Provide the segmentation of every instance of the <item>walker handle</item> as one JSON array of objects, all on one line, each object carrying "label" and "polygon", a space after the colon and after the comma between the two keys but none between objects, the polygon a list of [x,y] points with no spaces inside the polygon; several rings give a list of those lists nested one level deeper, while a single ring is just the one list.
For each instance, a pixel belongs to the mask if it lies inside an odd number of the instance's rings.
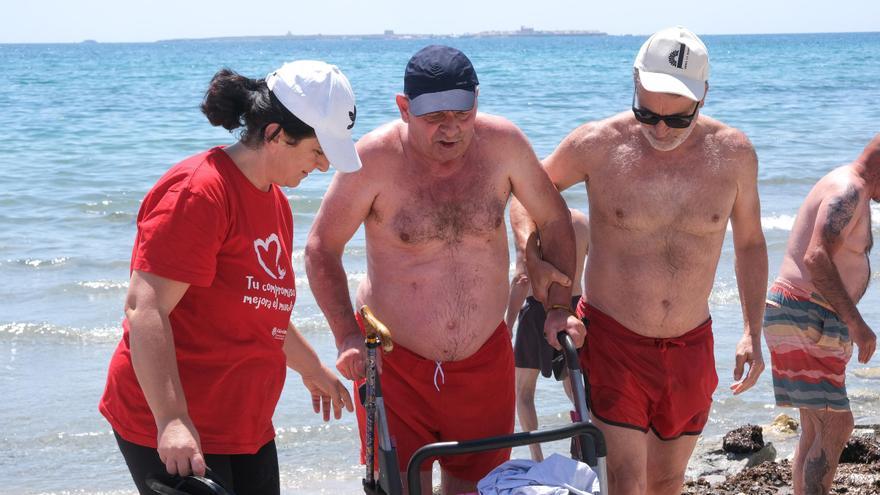
[{"label": "walker handle", "polygon": [[578,352],[575,347],[571,338],[565,331],[561,331],[557,334],[557,338],[563,348],[563,351],[568,371],[572,394],[572,399],[577,415],[577,421],[585,422],[589,423],[591,418],[588,403],[588,382],[581,368]]},{"label": "walker handle", "polygon": [[574,345],[572,338],[564,329],[557,334],[557,339],[561,346],[564,354],[567,368],[571,371],[580,371],[580,365],[578,356],[578,352]]}]

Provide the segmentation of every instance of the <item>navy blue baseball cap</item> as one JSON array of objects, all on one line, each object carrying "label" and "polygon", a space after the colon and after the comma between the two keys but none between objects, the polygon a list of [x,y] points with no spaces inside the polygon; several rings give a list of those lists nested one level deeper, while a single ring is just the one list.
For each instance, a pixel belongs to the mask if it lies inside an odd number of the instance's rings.
[{"label": "navy blue baseball cap", "polygon": [[417,116],[439,111],[467,111],[474,107],[476,92],[479,82],[471,61],[460,51],[451,47],[439,45],[429,45],[412,56],[407,65],[404,78],[404,94],[410,99],[410,112]]}]

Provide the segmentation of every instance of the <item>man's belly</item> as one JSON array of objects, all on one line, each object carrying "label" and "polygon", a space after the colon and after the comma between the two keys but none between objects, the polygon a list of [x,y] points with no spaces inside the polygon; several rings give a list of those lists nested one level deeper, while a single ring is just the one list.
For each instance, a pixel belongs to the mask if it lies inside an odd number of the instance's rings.
[{"label": "man's belly", "polygon": [[847,292],[850,296],[854,303],[858,303],[864,294],[870,281],[870,262],[868,256],[862,253],[845,253],[848,255],[839,260],[836,256],[834,262],[837,267]]},{"label": "man's belly", "polygon": [[[870,277],[870,266],[868,257],[863,254],[853,253],[840,253],[834,257],[833,262],[847,293],[854,303],[858,303],[867,288]],[[802,263],[797,263],[787,254],[780,268],[779,277],[785,280],[796,287],[808,292],[815,292],[822,295],[821,290],[816,286],[810,273]]]},{"label": "man's belly", "polygon": [[[671,271],[661,266],[648,262],[635,266],[631,263],[619,264],[616,269],[610,262],[598,269],[591,269],[589,265],[585,276],[588,302],[632,331],[649,337],[666,338],[682,335],[703,323],[709,318],[708,298],[714,282],[715,265],[706,266],[696,264]],[[601,260],[596,260],[596,265],[601,265]]]},{"label": "man's belly", "polygon": [[408,268],[398,266],[371,266],[368,271],[369,275],[358,289],[358,305],[367,304],[373,312],[390,330],[394,342],[426,358],[441,361],[455,361],[469,357],[480,348],[502,321],[507,299],[507,266],[495,262],[475,263],[472,258],[467,264],[442,262],[416,265]]}]

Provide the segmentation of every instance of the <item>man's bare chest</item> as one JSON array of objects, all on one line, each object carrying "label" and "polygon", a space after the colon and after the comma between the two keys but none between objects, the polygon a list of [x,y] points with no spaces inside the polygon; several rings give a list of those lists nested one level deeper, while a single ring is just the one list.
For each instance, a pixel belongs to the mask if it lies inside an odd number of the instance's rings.
[{"label": "man's bare chest", "polygon": [[693,167],[647,167],[643,165],[636,167],[608,167],[599,173],[591,175],[588,187],[591,217],[596,221],[606,223],[623,230],[640,231],[664,230],[669,229],[701,235],[724,229],[730,216],[737,192],[736,178],[719,167],[709,166],[697,169]]},{"label": "man's bare chest", "polygon": [[873,246],[873,237],[871,229],[871,213],[869,205],[864,205],[859,212],[860,214],[855,218],[853,227],[849,234],[844,238],[843,245],[843,251],[857,255],[865,255],[869,254]]},{"label": "man's bare chest", "polygon": [[470,173],[445,179],[421,178],[410,176],[401,177],[393,191],[388,191],[382,201],[377,201],[376,208],[384,222],[383,228],[392,236],[404,244],[413,245],[429,242],[459,243],[470,237],[494,236],[504,225],[504,212],[510,191],[506,183],[488,173]]}]

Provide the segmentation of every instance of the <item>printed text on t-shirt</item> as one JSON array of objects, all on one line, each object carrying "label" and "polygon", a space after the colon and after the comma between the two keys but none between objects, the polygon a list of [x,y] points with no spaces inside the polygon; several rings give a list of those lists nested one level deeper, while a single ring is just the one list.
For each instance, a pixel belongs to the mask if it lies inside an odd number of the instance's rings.
[{"label": "printed text on t-shirt", "polygon": [[259,294],[244,294],[242,302],[251,305],[256,309],[264,308],[288,312],[292,310],[292,302],[286,303],[278,301],[279,296],[285,297],[289,299],[295,298],[296,292],[294,287],[281,287],[268,282],[261,283],[252,276],[248,275],[244,277],[246,278],[247,291],[273,295],[269,297]]}]

